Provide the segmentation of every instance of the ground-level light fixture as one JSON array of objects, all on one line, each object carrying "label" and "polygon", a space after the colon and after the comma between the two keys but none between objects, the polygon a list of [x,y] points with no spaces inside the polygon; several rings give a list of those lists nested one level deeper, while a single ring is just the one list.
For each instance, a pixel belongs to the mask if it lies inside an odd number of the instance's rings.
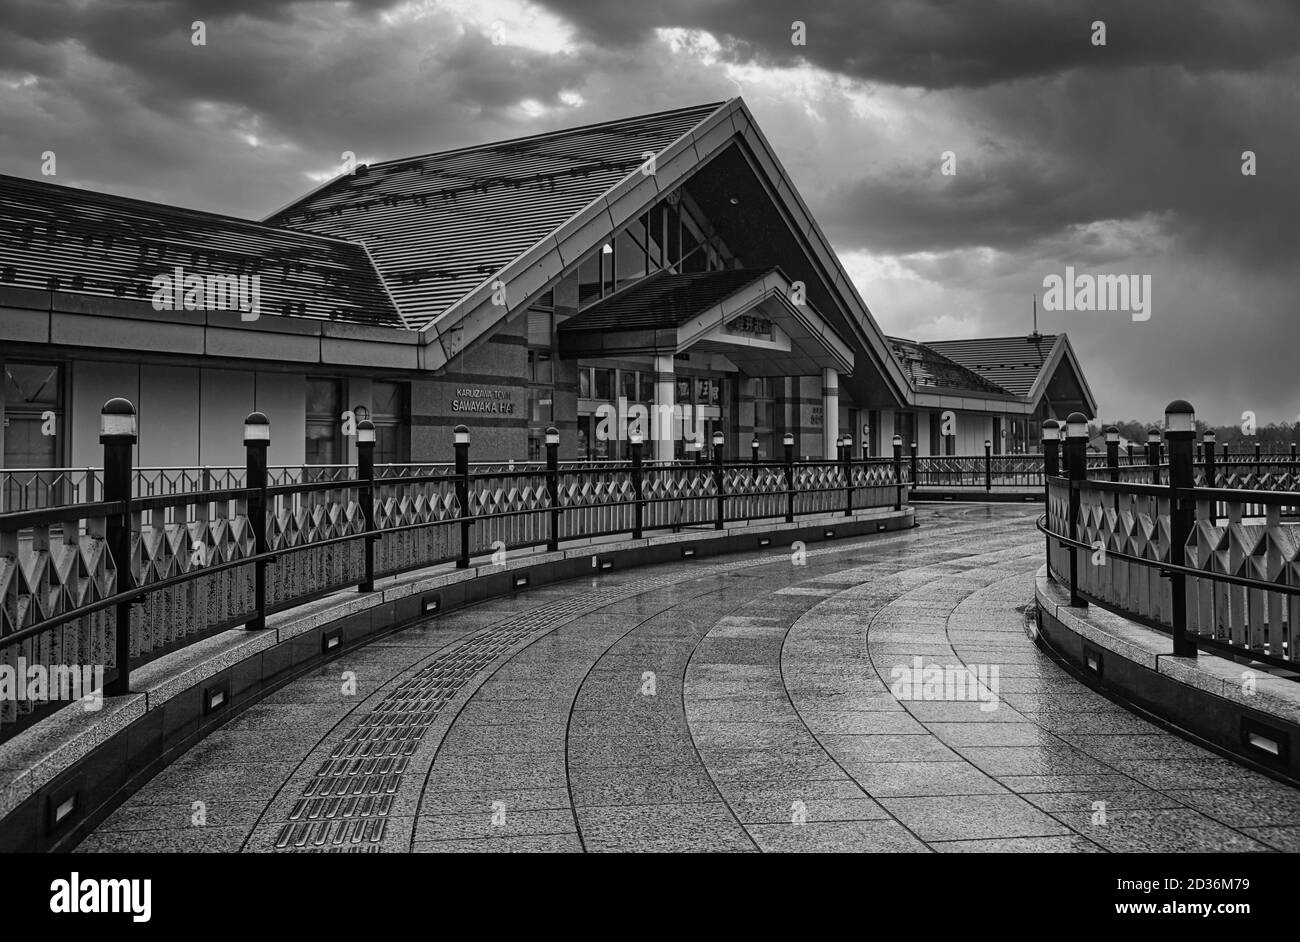
[{"label": "ground-level light fixture", "polygon": [[1066,424],[1066,432],[1067,438],[1087,438],[1087,419],[1082,413],[1074,412],[1067,417]]},{"label": "ground-level light fixture", "polygon": [[1060,440],[1060,424],[1054,419],[1047,419],[1042,426],[1042,440],[1046,442],[1056,442]]},{"label": "ground-level light fixture", "polygon": [[470,442],[470,432],[466,425],[458,425],[453,429],[454,445],[468,445]]},{"label": "ground-level light fixture", "polygon": [[1114,426],[1110,426],[1105,429],[1105,440],[1107,444],[1116,444],[1119,442],[1120,436],[1118,429]]},{"label": "ground-level light fixture", "polygon": [[554,445],[558,446],[560,442],[560,434],[557,428],[553,427],[548,427],[545,432],[545,443],[549,446]]},{"label": "ground-level light fixture", "polygon": [[356,425],[357,439],[357,445],[373,445],[376,440],[376,430],[373,422],[367,419],[363,419]]}]

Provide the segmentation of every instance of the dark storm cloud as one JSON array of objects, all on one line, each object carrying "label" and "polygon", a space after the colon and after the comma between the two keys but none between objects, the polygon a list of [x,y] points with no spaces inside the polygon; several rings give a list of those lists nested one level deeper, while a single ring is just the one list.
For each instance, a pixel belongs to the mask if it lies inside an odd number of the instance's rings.
[{"label": "dark storm cloud", "polygon": [[[855,230],[863,248],[890,253],[947,250],[981,246],[1013,251],[1090,222],[1159,217],[1164,233],[1181,238],[1188,249],[1216,248],[1253,268],[1292,264],[1300,239],[1285,207],[1300,204],[1300,182],[1290,165],[1300,153],[1300,128],[1284,116],[1300,111],[1300,74],[1292,65],[1247,83],[1222,76],[1193,76],[1176,69],[1149,68],[1138,75],[1074,73],[1052,80],[960,95],[995,143],[955,148],[956,176],[940,174],[940,154],[952,145],[936,135],[912,162],[887,161],[880,169],[836,185],[822,219],[848,239]],[[1257,175],[1242,176],[1242,153],[1248,149],[1256,154]]]},{"label": "dark storm cloud", "polygon": [[[628,3],[624,0],[540,0],[578,26],[597,44],[636,44],[657,27],[699,28],[733,41],[732,55],[787,66],[802,60],[837,73],[874,82],[941,89],[957,86],[977,86],[1059,73],[1074,68],[1103,69],[1152,64],[1175,65],[1195,71],[1215,69],[1256,69],[1272,60],[1293,56],[1300,45],[1300,6],[1289,0],[1263,0],[1247,4],[1208,0],[1001,0],[980,3],[939,0],[843,0],[809,3],[780,0],[737,0]],[[1090,43],[1091,23],[1100,20],[1106,23],[1107,47],[1100,51]],[[791,44],[791,22],[806,23],[807,46]]]}]

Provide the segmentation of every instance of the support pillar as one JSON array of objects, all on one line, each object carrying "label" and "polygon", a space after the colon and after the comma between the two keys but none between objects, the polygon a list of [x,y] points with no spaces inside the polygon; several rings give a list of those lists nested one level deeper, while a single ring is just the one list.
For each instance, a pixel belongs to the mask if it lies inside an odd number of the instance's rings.
[{"label": "support pillar", "polygon": [[823,422],[823,458],[828,461],[836,460],[839,441],[838,415],[839,411],[838,382],[838,374],[834,368],[824,368],[822,372]]},{"label": "support pillar", "polygon": [[677,432],[676,416],[674,358],[670,355],[655,355],[654,362],[655,379],[654,384],[654,413],[651,419],[651,433],[653,440],[652,457],[655,462],[668,462],[674,459],[674,443]]}]

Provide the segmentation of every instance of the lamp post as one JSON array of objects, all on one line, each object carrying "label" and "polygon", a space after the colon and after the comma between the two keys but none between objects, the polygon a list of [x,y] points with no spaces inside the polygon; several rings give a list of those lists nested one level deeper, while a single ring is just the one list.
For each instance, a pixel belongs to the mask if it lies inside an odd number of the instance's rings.
[{"label": "lamp post", "polygon": [[[269,420],[261,411],[248,414],[244,422],[244,443],[246,450],[246,475],[245,486],[252,490],[248,502],[249,521],[255,536],[255,554],[260,555],[269,552],[266,520],[267,490],[267,455],[270,438]],[[260,559],[254,564],[255,580],[255,602],[256,614],[246,625],[247,630],[260,630],[265,628],[266,601],[266,559]]]},{"label": "lamp post", "polygon": [[715,523],[715,529],[720,530],[724,528],[725,510],[725,485],[723,467],[723,454],[724,434],[719,430],[714,432],[712,437],[715,490],[717,497],[717,507]]},{"label": "lamp post", "polygon": [[547,547],[550,552],[558,551],[559,504],[558,448],[561,441],[558,429],[553,426],[546,429],[545,434],[547,469],[547,486],[549,495],[550,515],[550,531]]},{"label": "lamp post", "polygon": [[470,444],[470,432],[466,425],[457,425],[453,431],[456,482],[455,487],[461,521],[460,526],[460,554],[455,568],[468,568],[470,557],[470,528],[469,469],[468,456]]},{"label": "lamp post", "polygon": [[[101,409],[100,442],[103,446],[104,477],[103,496],[106,502],[120,503],[121,510],[106,519],[105,544],[115,566],[115,594],[133,589],[130,542],[133,515],[131,506],[133,470],[132,450],[137,440],[137,416],[133,403],[123,398],[115,398],[106,402]],[[105,686],[105,695],[116,696],[129,694],[130,682],[131,605],[129,601],[116,604],[114,629],[115,675],[113,681]]]},{"label": "lamp post", "polygon": [[[1045,515],[1050,527],[1052,509],[1050,495],[1050,479],[1059,475],[1060,424],[1054,419],[1048,419],[1042,425],[1041,436],[1044,464],[1043,474],[1044,484]],[[1052,543],[1050,536],[1046,538],[1045,559],[1050,567]]]},{"label": "lamp post", "polygon": [[782,441],[784,453],[785,479],[785,486],[787,494],[787,507],[786,522],[790,524],[794,520],[794,435],[789,432],[785,432]]},{"label": "lamp post", "polygon": [[1161,439],[1160,431],[1153,428],[1148,430],[1147,453],[1148,464],[1152,466],[1153,472],[1152,484],[1160,485]]},{"label": "lamp post", "polygon": [[[1193,407],[1184,400],[1175,400],[1166,407],[1165,424],[1169,450],[1169,479],[1171,515],[1169,561],[1174,566],[1185,566],[1185,547],[1194,525],[1195,512],[1193,446],[1195,435],[1195,417]],[[1171,605],[1174,656],[1197,657],[1197,648],[1186,632],[1187,608],[1186,575],[1173,570],[1170,574]]]},{"label": "lamp post", "polygon": [[[1215,452],[1217,436],[1211,429],[1204,432],[1203,443],[1205,462],[1205,487],[1210,488],[1217,488],[1217,473]],[[1217,501],[1212,499],[1209,502],[1210,524],[1217,524]]]},{"label": "lamp post", "polygon": [[1116,426],[1108,426],[1105,430],[1106,458],[1110,481],[1119,482],[1119,432]]},{"label": "lamp post", "polygon": [[986,492],[991,492],[992,482],[991,460],[992,454],[992,444],[991,440],[987,439],[984,443],[985,455],[985,480]]},{"label": "lamp post", "polygon": [[629,435],[632,470],[632,481],[634,500],[634,510],[633,539],[641,539],[643,531],[643,513],[644,507],[643,496],[642,457],[643,440],[640,431],[631,431]]},{"label": "lamp post", "polygon": [[915,489],[918,484],[918,449],[917,442],[913,440],[910,445],[910,460],[911,480],[912,488]]},{"label": "lamp post", "polygon": [[[1081,498],[1079,484],[1086,479],[1086,450],[1088,438],[1087,419],[1082,413],[1073,412],[1066,419],[1066,444],[1068,475],[1070,480],[1068,529],[1071,540],[1078,540],[1078,520]],[[1078,547],[1070,545],[1070,607],[1087,607],[1078,592]]]},{"label": "lamp post", "polygon": [[848,517],[852,516],[852,500],[853,478],[852,462],[853,442],[850,434],[843,434],[840,439],[841,443],[840,450],[842,469],[845,482],[845,508],[844,515]]},{"label": "lamp post", "polygon": [[756,466],[759,462],[760,442],[756,434],[752,439],[750,444],[751,450],[752,464]]},{"label": "lamp post", "polygon": [[374,470],[373,457],[376,441],[375,425],[368,419],[363,419],[356,425],[357,473],[366,535],[363,539],[365,575],[359,587],[360,592],[370,592],[374,590],[374,543],[377,538],[374,534],[375,527],[374,510]]},{"label": "lamp post", "polygon": [[893,458],[893,466],[896,496],[894,511],[901,511],[902,482],[901,478],[902,464],[902,437],[898,434],[894,434],[892,438]]}]

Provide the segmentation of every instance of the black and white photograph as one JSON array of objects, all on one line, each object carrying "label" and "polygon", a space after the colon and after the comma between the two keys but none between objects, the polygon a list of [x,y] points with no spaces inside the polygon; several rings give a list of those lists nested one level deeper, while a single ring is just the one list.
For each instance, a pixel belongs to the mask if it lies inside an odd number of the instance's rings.
[{"label": "black and white photograph", "polygon": [[1300,5],[1288,0],[0,0],[0,853],[28,855],[41,880],[24,906],[45,916],[108,914],[119,925],[157,922],[184,874],[247,872],[256,883],[320,873],[359,889],[397,854],[835,854],[898,875],[919,904],[951,881],[997,897],[991,870],[954,854],[991,854],[1076,900],[1064,867],[1087,868],[1086,917],[1154,925],[1196,917],[1228,933],[1287,900],[1276,865],[1238,855],[1300,852],[1300,267]]}]

